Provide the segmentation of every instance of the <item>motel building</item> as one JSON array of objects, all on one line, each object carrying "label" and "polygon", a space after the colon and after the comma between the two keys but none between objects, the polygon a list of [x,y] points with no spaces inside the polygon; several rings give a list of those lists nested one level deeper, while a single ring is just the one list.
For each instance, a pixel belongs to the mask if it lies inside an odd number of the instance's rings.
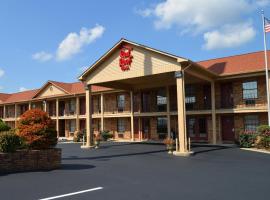
[{"label": "motel building", "polygon": [[39,108],[47,112],[54,121],[58,136],[70,139],[79,131],[86,130],[86,144],[82,147],[87,148],[93,147],[94,134],[104,130],[110,131],[114,136],[114,140],[129,141],[161,141],[167,137],[177,137],[178,148],[175,154],[180,155],[189,154],[188,141],[200,143],[218,144],[225,143],[235,143],[238,139],[240,133],[245,130],[254,131],[258,125],[267,124],[267,103],[264,52],[256,52],[196,62],[123,39],[118,42],[79,77],[80,82],[72,83],[65,83],[53,81],[48,81],[40,89],[10,94],[0,94],[0,118],[12,127],[16,127],[16,123],[22,113],[31,108]]}]

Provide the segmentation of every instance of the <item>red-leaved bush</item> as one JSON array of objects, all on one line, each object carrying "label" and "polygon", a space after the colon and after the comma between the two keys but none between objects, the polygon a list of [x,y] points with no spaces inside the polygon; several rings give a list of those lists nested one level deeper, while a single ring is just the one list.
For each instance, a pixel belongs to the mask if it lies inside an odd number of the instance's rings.
[{"label": "red-leaved bush", "polygon": [[32,149],[45,149],[53,147],[57,144],[57,133],[54,127],[54,124],[50,117],[48,117],[47,113],[39,109],[33,109],[27,111],[22,115],[21,116],[19,121],[18,122],[18,130],[17,134],[22,138],[23,138],[26,144]]}]

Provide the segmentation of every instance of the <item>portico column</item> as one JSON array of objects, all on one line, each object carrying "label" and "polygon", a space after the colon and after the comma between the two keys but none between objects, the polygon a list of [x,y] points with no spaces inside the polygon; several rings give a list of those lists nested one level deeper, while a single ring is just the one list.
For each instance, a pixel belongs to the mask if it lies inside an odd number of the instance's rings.
[{"label": "portico column", "polygon": [[130,91],[130,110],[131,116],[130,114],[131,118],[130,116],[131,124],[131,140],[134,141],[134,110],[133,105],[134,107],[133,102],[133,91]]},{"label": "portico column", "polygon": [[104,95],[105,94],[101,93],[100,101],[101,109],[101,131],[104,131]]},{"label": "portico column", "polygon": [[85,88],[86,92],[86,145],[84,146],[81,147],[83,148],[91,148],[93,145],[93,141],[92,124],[92,96],[91,85],[87,85]]},{"label": "portico column", "polygon": [[176,78],[177,94],[177,100],[178,112],[177,110],[178,116],[178,136],[179,146],[178,151],[174,152],[174,155],[182,156],[186,156],[190,155],[190,152],[188,152],[187,145],[186,126],[186,121],[185,102],[185,91],[184,76],[184,72],[182,71],[180,72],[176,72],[175,74]]},{"label": "portico column", "polygon": [[80,126],[79,128],[80,122],[79,124],[80,121],[79,120],[80,110],[79,105],[80,107],[79,100],[79,96],[77,96],[76,99],[76,131],[79,131],[80,130]]},{"label": "portico column", "polygon": [[31,102],[29,102],[28,105],[28,110],[31,110]]},{"label": "portico column", "polygon": [[5,104],[3,110],[4,114],[3,112],[3,117],[5,120],[6,116],[6,108]]},{"label": "portico column", "polygon": [[61,136],[60,135],[59,130],[59,100],[57,97],[56,102],[56,123],[57,137]]},{"label": "portico column", "polygon": [[215,84],[213,80],[211,83],[211,106],[212,122],[212,143],[215,144],[216,144],[217,140],[216,135],[216,117],[215,102]]},{"label": "portico column", "polygon": [[169,86],[167,86],[166,89],[166,95],[167,99],[166,97],[167,108],[166,113],[167,111],[167,136],[170,137],[171,137],[171,125],[170,110],[170,97]]},{"label": "portico column", "polygon": [[15,106],[15,117],[14,115],[15,119],[15,128],[17,128],[17,114],[18,116],[17,109],[17,104],[13,105]]}]

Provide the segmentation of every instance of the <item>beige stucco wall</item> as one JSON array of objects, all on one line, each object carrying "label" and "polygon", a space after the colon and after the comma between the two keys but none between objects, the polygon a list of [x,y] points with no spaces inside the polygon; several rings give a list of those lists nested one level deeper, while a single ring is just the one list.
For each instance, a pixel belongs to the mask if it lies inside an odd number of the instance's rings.
[{"label": "beige stucco wall", "polygon": [[64,92],[53,85],[49,84],[51,85],[49,85],[45,88],[44,89],[38,96],[39,97],[44,97],[48,96],[61,95],[65,94]]},{"label": "beige stucco wall", "polygon": [[144,49],[136,46],[132,46],[133,48],[132,54],[133,58],[131,66],[129,71],[125,71],[123,72],[119,66],[119,55],[120,49],[118,49],[113,53],[105,59],[105,61],[97,66],[96,65],[94,70],[87,76],[86,80],[87,84],[92,84],[112,81],[131,78],[162,73],[174,71],[177,71],[181,69],[180,65],[175,58],[173,58]]}]

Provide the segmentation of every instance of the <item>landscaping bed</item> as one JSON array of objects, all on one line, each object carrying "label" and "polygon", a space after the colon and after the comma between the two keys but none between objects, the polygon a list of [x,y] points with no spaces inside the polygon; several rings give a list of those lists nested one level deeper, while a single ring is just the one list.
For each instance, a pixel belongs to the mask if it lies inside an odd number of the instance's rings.
[{"label": "landscaping bed", "polygon": [[61,167],[61,149],[55,148],[57,141],[57,136],[53,121],[48,117],[47,113],[41,110],[37,109],[33,109],[27,111],[21,116],[16,129],[12,129],[5,124],[1,119],[0,122],[0,173],[5,173],[25,171],[48,170],[56,169]]},{"label": "landscaping bed", "polygon": [[48,170],[57,169],[61,167],[61,149],[57,148],[51,148],[53,149],[35,150],[19,150],[15,152],[11,153],[0,153],[0,172],[8,173],[13,172],[29,171],[44,170]]}]

